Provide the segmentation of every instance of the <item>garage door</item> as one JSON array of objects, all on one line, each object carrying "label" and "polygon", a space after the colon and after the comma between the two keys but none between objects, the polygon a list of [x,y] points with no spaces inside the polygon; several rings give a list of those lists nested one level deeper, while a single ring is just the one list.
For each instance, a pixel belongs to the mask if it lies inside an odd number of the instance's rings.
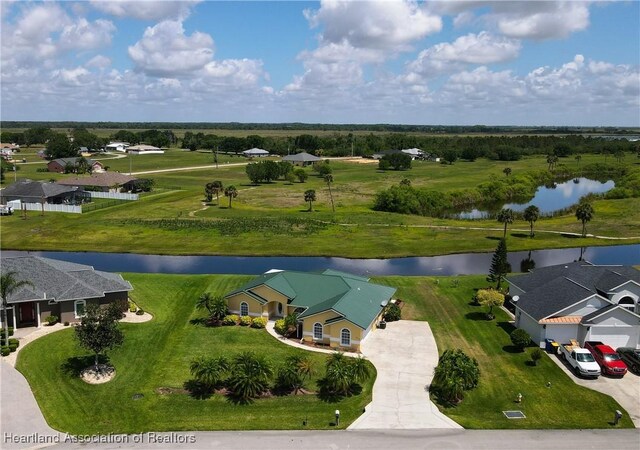
[{"label": "garage door", "polygon": [[621,347],[631,347],[636,348],[640,342],[639,337],[640,331],[640,327],[608,327],[604,326],[598,327],[594,326],[591,329],[589,340],[597,341],[601,341],[605,344],[610,346],[615,349]]}]

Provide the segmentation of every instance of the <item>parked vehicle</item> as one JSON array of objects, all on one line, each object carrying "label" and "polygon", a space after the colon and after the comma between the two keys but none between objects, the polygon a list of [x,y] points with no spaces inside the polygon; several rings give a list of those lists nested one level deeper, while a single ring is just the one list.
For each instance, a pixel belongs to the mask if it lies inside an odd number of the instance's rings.
[{"label": "parked vehicle", "polygon": [[601,373],[600,367],[589,350],[580,347],[577,341],[572,340],[571,343],[559,345],[559,354],[572,368],[576,376],[580,376],[598,378]]},{"label": "parked vehicle", "polygon": [[10,206],[4,205],[0,205],[0,215],[9,215],[13,214],[13,208]]},{"label": "parked vehicle", "polygon": [[600,366],[603,374],[622,377],[627,373],[627,365],[622,360],[620,356],[609,346],[599,341],[586,341],[583,346],[591,352],[597,362]]},{"label": "parked vehicle", "polygon": [[628,347],[617,348],[617,352],[632,372],[640,375],[640,349]]}]

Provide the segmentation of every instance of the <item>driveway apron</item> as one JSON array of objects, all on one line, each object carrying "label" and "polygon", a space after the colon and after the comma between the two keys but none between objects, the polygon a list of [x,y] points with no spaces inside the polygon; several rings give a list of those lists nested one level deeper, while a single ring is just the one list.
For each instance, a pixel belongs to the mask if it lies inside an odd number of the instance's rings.
[{"label": "driveway apron", "polygon": [[373,389],[373,400],[366,408],[364,413],[348,429],[416,429],[439,428],[462,428],[458,424],[440,412],[434,403],[429,398],[428,391],[439,356],[435,340],[428,323],[420,321],[403,321],[387,323],[387,329],[374,329],[361,345],[361,352],[376,366],[377,376]]}]

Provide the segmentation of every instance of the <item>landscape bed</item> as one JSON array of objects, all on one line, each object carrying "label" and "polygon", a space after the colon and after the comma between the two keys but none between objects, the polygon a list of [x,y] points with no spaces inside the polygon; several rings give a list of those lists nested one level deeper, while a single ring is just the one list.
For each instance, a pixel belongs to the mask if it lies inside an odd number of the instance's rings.
[{"label": "landscape bed", "polygon": [[[154,321],[140,324],[124,324],[125,346],[108,353],[118,373],[112,382],[97,386],[85,384],[72,373],[92,358],[75,343],[71,329],[47,335],[28,345],[19,355],[17,367],[27,378],[48,423],[55,429],[81,434],[153,431],[262,429],[331,429],[334,409],[341,410],[340,428],[345,428],[358,417],[370,399],[374,376],[363,386],[363,392],[335,403],[326,402],[312,395],[261,398],[248,405],[235,405],[219,393],[206,400],[195,399],[183,392],[184,382],[190,379],[188,364],[195,356],[231,354],[245,350],[261,352],[274,362],[293,354],[305,353],[311,357],[319,372],[307,387],[316,390],[314,381],[321,374],[326,355],[295,349],[280,343],[264,331],[241,327],[208,328],[191,322],[203,315],[193,309],[197,298],[204,290],[221,295],[249,280],[247,276],[123,274],[135,286],[131,296],[139,306],[153,314]],[[441,353],[447,348],[459,347],[479,361],[481,373],[479,388],[468,392],[464,401],[458,407],[442,409],[446,414],[466,428],[610,428],[611,412],[622,408],[611,398],[577,385],[546,357],[535,367],[527,366],[528,353],[511,353],[508,317],[498,310],[494,321],[478,320],[484,310],[469,304],[474,287],[485,286],[484,277],[449,277],[379,277],[373,281],[398,287],[398,297],[405,301],[403,319],[429,320]],[[525,412],[527,420],[508,421],[501,411],[513,409],[515,396],[520,392],[525,400],[517,407]],[[632,424],[625,414],[619,426],[631,428]],[[552,388],[545,387],[552,380]]]}]

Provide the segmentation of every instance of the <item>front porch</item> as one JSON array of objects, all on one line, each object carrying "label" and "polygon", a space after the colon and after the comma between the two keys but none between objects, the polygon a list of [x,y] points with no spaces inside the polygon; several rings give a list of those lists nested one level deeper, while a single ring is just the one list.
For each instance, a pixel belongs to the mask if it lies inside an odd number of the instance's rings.
[{"label": "front porch", "polygon": [[[32,302],[24,302],[12,304],[7,307],[7,318],[8,326],[14,328],[14,330],[31,327],[35,327],[39,328],[42,326],[39,302],[30,301]],[[2,319],[0,316],[0,325],[2,325]]]}]

